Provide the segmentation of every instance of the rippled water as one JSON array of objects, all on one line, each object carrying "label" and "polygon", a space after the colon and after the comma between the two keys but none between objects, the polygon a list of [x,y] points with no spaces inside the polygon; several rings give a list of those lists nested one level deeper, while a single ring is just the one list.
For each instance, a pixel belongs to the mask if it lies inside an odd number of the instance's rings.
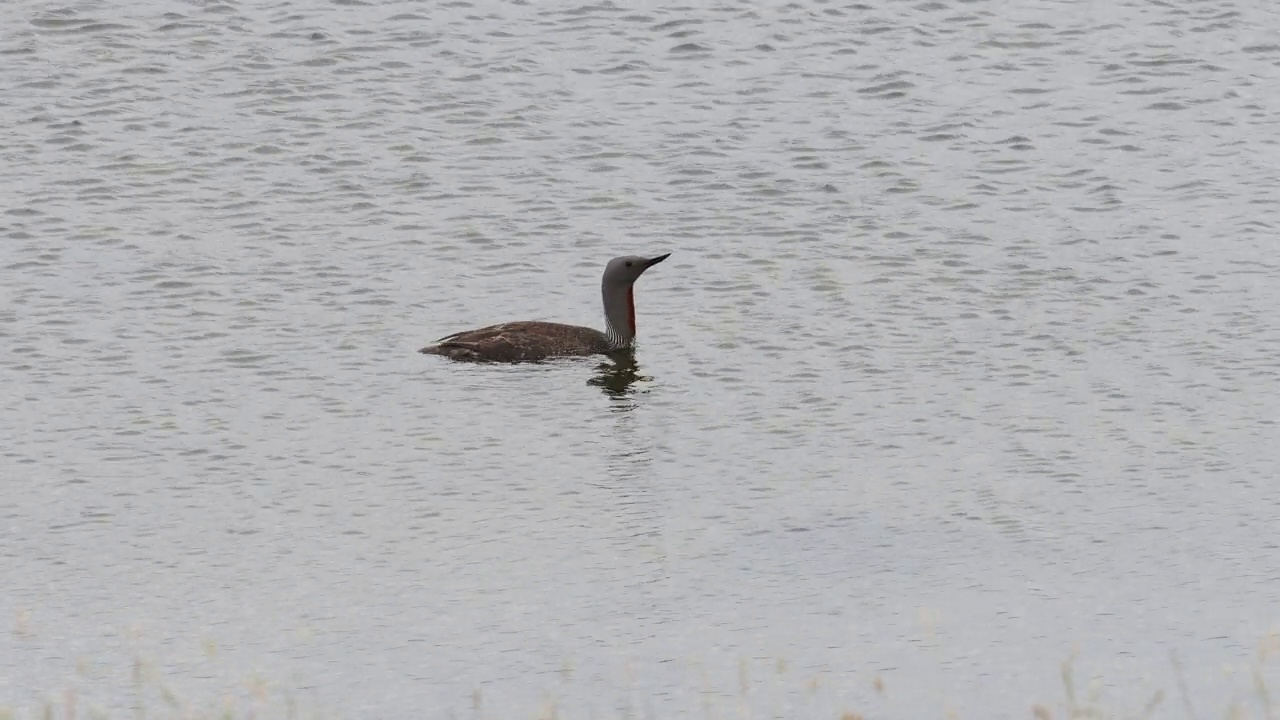
[{"label": "rippled water", "polygon": [[[1135,714],[1161,689],[1164,712],[1219,716],[1233,703],[1258,712],[1254,674],[1280,689],[1273,632],[1280,623],[1279,450],[1280,265],[1273,250],[1280,161],[1274,94],[1280,62],[1280,13],[1263,3],[956,2],[628,7],[469,2],[167,3],[0,3],[0,192],[1,437],[0,614],[13,624],[0,648],[0,703],[23,707],[72,685],[88,706],[128,707],[132,658],[146,657],[186,703],[241,693],[247,676],[350,717],[740,717],[1027,717],[1034,703],[1065,711],[1061,663],[1074,652],[1078,693],[1111,712]],[[429,339],[494,321],[538,318],[599,325],[598,273],[612,255],[675,253],[638,284],[640,342],[634,366],[593,359],[509,367],[462,365],[413,353]]]}]

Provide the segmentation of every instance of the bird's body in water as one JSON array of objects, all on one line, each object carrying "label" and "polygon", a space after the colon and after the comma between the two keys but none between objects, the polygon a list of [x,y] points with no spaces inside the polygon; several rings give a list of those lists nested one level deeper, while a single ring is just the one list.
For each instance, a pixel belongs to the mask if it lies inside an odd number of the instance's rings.
[{"label": "bird's body in water", "polygon": [[632,347],[636,333],[635,310],[633,284],[646,269],[666,259],[668,254],[652,258],[629,256],[615,258],[607,264],[602,280],[602,294],[606,323],[604,333],[593,328],[538,321],[510,322],[452,334],[419,351],[425,354],[436,354],[458,360],[502,362],[532,362],[554,357],[589,355],[614,352]]}]

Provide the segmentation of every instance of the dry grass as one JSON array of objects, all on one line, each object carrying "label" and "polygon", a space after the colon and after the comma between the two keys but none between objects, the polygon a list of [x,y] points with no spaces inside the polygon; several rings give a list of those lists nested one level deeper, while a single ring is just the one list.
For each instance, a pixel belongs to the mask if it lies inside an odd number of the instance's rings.
[{"label": "dry grass", "polygon": [[[339,717],[315,702],[301,703],[296,693],[285,690],[258,675],[249,674],[222,692],[193,700],[183,696],[155,665],[139,656],[132,661],[129,688],[106,688],[93,695],[85,689],[104,679],[82,663],[77,667],[76,680],[31,706],[15,707],[0,705],[0,720],[229,720],[316,720]],[[1100,677],[1081,682],[1075,652],[1059,668],[1064,698],[1058,703],[1029,703],[1027,714],[1031,720],[1141,720],[1180,717],[1190,720],[1223,717],[1233,720],[1279,720],[1280,709],[1275,705],[1267,678],[1269,665],[1280,652],[1280,634],[1263,638],[1248,673],[1249,687],[1225,708],[1201,716],[1187,685],[1183,666],[1177,655],[1171,655],[1173,693],[1158,688],[1139,698],[1136,709],[1121,711],[1108,707]],[[760,677],[753,678],[744,660],[739,669],[740,703],[733,717],[774,717],[770,712],[755,712],[746,703]],[[549,695],[539,707],[531,708],[526,717],[550,720],[581,715]],[[829,678],[784,679],[811,693],[830,683]],[[890,700],[883,677],[868,678],[867,689],[879,700]],[[851,709],[835,713],[830,720],[858,720],[883,714],[859,712]],[[471,717],[488,717],[479,690],[472,695]],[[772,670],[780,678],[790,675],[786,662],[776,661]],[[729,717],[706,704],[701,710],[705,717]],[[206,654],[211,662],[217,659],[216,645],[205,643]],[[112,697],[111,707],[94,702],[91,697]],[[622,716],[637,718],[633,707]],[[423,718],[438,717],[428,712]],[[439,717],[458,717],[450,713]]]}]

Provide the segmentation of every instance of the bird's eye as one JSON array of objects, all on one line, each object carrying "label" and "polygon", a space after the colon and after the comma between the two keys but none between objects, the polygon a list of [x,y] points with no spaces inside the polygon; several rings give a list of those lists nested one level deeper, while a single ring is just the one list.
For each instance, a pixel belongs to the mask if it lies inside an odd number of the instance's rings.
[{"label": "bird's eye", "polygon": [[631,267],[633,265],[632,261],[627,261],[626,264],[627,267]]}]

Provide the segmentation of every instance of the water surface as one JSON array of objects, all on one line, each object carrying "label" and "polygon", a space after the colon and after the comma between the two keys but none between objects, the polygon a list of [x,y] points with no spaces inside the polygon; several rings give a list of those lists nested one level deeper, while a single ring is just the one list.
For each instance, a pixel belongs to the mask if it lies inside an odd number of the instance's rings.
[{"label": "water surface", "polygon": [[[1091,678],[1107,712],[1135,714],[1160,690],[1163,713],[1259,710],[1253,672],[1280,688],[1273,651],[1278,602],[1280,267],[1272,253],[1278,188],[1276,15],[1268,6],[961,2],[626,7],[392,0],[307,7],[286,3],[1,4],[0,192],[0,379],[0,617],[12,618],[11,643],[0,643],[0,703],[23,709],[70,687],[88,705],[127,715],[139,656],[191,707],[251,696],[257,684],[347,717],[840,717],[1027,717],[1033,704],[1066,709],[1060,664],[1073,654],[1081,699]],[[591,359],[508,367],[457,365],[413,350],[448,332],[515,318],[599,324],[598,274],[612,255],[674,253],[638,283],[640,340],[632,366]]]}]

